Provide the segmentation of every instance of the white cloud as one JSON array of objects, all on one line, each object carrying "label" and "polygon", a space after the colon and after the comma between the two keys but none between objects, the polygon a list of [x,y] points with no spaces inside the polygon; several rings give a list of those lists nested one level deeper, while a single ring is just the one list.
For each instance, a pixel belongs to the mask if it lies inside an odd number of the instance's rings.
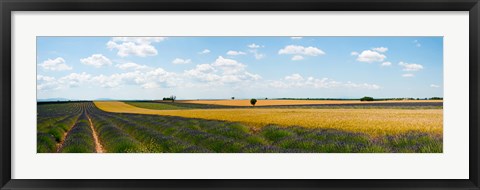
[{"label": "white cloud", "polygon": [[151,68],[145,65],[142,65],[130,62],[128,63],[118,64],[114,67],[116,67],[123,70],[143,70]]},{"label": "white cloud", "polygon": [[293,56],[291,60],[296,61],[305,59],[304,58],[304,57],[300,55],[297,55]]},{"label": "white cloud", "polygon": [[341,82],[336,81],[328,78],[323,78],[319,79],[312,77],[308,77],[308,78],[305,83],[307,85],[316,88],[337,88],[342,87],[343,83]]},{"label": "white cloud", "polygon": [[361,83],[355,83],[348,81],[347,83],[343,84],[345,87],[352,88],[364,89],[375,90],[380,89],[380,86],[375,84]]},{"label": "white cloud", "polygon": [[190,71],[201,72],[214,72],[217,70],[210,64],[200,64],[195,66],[197,67],[193,70]]},{"label": "white cloud", "polygon": [[163,86],[167,87],[171,87],[178,86],[181,81],[181,76],[175,73],[166,71],[165,70],[161,68],[157,68],[157,69],[150,71],[148,71],[144,76],[140,76],[145,80],[141,81],[137,79],[136,83],[143,82],[142,87],[145,88],[151,88],[155,86],[158,87]]},{"label": "white cloud", "polygon": [[268,86],[276,88],[293,88],[295,87],[300,88],[304,87],[309,88],[347,88],[364,89],[368,89],[373,90],[380,89],[380,86],[375,84],[361,83],[354,83],[349,81],[347,82],[341,82],[326,78],[322,78],[320,79],[312,77],[305,78],[296,72],[295,74],[289,75],[284,78],[284,80],[276,81],[269,81]]},{"label": "white cloud", "polygon": [[365,62],[369,63],[376,62],[381,62],[385,60],[386,58],[386,56],[375,51],[368,50],[364,50],[363,52],[359,54],[356,60],[360,62]]},{"label": "white cloud", "polygon": [[414,43],[416,47],[421,47],[421,42],[420,44],[418,40],[414,40],[413,43]]},{"label": "white cloud", "polygon": [[91,79],[91,75],[88,74],[84,72],[80,73],[72,73],[59,79],[59,81],[61,85],[65,85],[69,87],[78,87],[82,84],[87,82]]},{"label": "white cloud", "polygon": [[198,53],[199,54],[207,54],[211,52],[209,49],[204,49],[204,50]]},{"label": "white cloud", "polygon": [[355,56],[359,55],[359,53],[355,51],[353,51],[353,53],[352,51],[350,55]]},{"label": "white cloud", "polygon": [[185,75],[186,76],[202,82],[208,82],[207,86],[208,85],[222,85],[228,83],[241,83],[259,80],[262,79],[260,75],[249,73],[251,72],[246,71],[247,66],[232,59],[222,58],[224,57],[220,56],[211,64],[202,64],[198,65],[193,69],[184,71]]},{"label": "white cloud", "polygon": [[185,59],[177,58],[173,60],[172,63],[175,64],[187,64],[191,63],[191,59]]},{"label": "white cloud", "polygon": [[440,86],[439,85],[431,84],[430,87],[435,88],[439,88]]},{"label": "white cloud", "polygon": [[264,58],[265,56],[265,54],[259,53],[258,48],[263,47],[265,46],[261,45],[263,46],[259,45],[258,45],[254,43],[251,44],[247,46],[251,49],[247,50],[254,55],[255,59],[259,60],[260,59]]},{"label": "white cloud", "polygon": [[51,77],[42,75],[37,75],[37,90],[41,91],[43,90],[47,90],[54,89],[58,88],[58,84],[56,80],[55,81],[55,77]]},{"label": "white cloud", "polygon": [[311,47],[307,47],[295,45],[288,45],[278,51],[278,54],[287,54],[300,55],[315,56],[324,55],[325,53],[320,49],[315,47],[309,46]]},{"label": "white cloud", "polygon": [[110,75],[103,75],[103,74],[93,77],[92,80],[97,85],[104,88],[115,88],[121,86],[129,81],[134,81],[135,76],[136,76],[141,72],[136,71],[135,72],[123,73],[118,73]]},{"label": "white cloud", "polygon": [[181,81],[181,77],[176,73],[168,72],[161,68],[151,69],[153,70],[143,71],[136,71],[124,73],[118,73],[110,75],[99,75],[91,78],[92,83],[101,87],[106,88],[114,88],[126,85],[138,85],[144,88],[153,88],[170,87],[177,86],[180,81]]},{"label": "white cloud", "polygon": [[141,86],[146,89],[153,89],[161,87],[156,83],[154,82],[148,82],[142,85]]},{"label": "white cloud", "polygon": [[403,77],[407,78],[414,77],[414,74],[410,73],[405,73],[407,74],[402,74],[402,78]]},{"label": "white cloud", "polygon": [[149,44],[151,43],[164,41],[168,37],[114,37],[113,36],[112,41],[127,42],[133,42],[139,44]]},{"label": "white cloud", "polygon": [[303,81],[304,79],[300,74],[296,73],[285,77],[285,80],[290,81]]},{"label": "white cloud", "polygon": [[217,70],[211,65],[209,64],[199,64],[201,65],[197,65],[196,68],[189,70],[185,71],[185,75],[199,80],[205,82],[211,82],[218,81],[221,77],[217,74],[216,73]]},{"label": "white cloud", "polygon": [[72,70],[72,67],[65,64],[65,60],[61,57],[58,57],[54,59],[48,59],[44,61],[40,64],[37,65],[39,66],[46,70],[58,71],[71,70]]},{"label": "white cloud", "polygon": [[246,71],[244,73],[246,79],[248,80],[252,80],[256,81],[262,79],[262,77],[260,75],[251,73]]},{"label": "white cloud", "polygon": [[127,42],[120,44],[118,44],[112,41],[109,41],[106,46],[110,49],[116,49],[118,50],[117,55],[121,57],[125,57],[130,55],[134,55],[142,57],[151,56],[157,55],[158,53],[155,47],[149,44],[136,44],[132,42]]},{"label": "white cloud", "polygon": [[51,77],[42,75],[37,75],[37,81],[48,81],[46,82],[54,81],[55,79],[55,77]]},{"label": "white cloud", "polygon": [[101,54],[94,54],[89,57],[80,59],[80,62],[84,64],[93,66],[98,68],[107,65],[112,65],[112,62],[106,57]]},{"label": "white cloud", "polygon": [[298,40],[304,38],[302,37],[291,37],[292,40]]},{"label": "white cloud", "polygon": [[260,59],[264,58],[265,56],[265,54],[259,53],[258,53],[257,49],[254,49],[249,51],[254,54],[255,59],[259,60]]},{"label": "white cloud", "polygon": [[246,65],[243,64],[236,61],[237,60],[223,58],[222,56],[219,56],[212,65],[213,66],[217,68],[219,68],[223,70],[223,73],[229,74],[233,73],[237,73],[242,71],[245,69]]},{"label": "white cloud", "polygon": [[225,54],[235,56],[240,55],[244,55],[247,53],[240,51],[235,51],[231,50],[229,51]]},{"label": "white cloud", "polygon": [[[41,75],[37,75],[37,89],[41,91],[49,89],[61,89],[72,88],[82,86],[96,86],[104,88],[114,88],[126,85],[136,85],[145,88],[155,88],[172,87],[180,85],[182,81],[183,76],[172,72],[168,72],[161,68],[154,69],[150,68],[143,70],[141,69],[130,72],[121,73],[117,73],[109,75],[102,75],[93,76],[84,72],[82,73],[72,73],[56,80],[55,78]],[[123,64],[117,66],[119,67],[124,66],[125,69],[138,68],[144,68],[142,65]]]},{"label": "white cloud", "polygon": [[377,52],[383,53],[389,50],[387,49],[389,48],[383,47],[376,47],[378,48],[373,48],[371,49]]},{"label": "white cloud", "polygon": [[254,43],[253,43],[249,45],[248,46],[248,47],[254,49],[262,47],[261,46]]},{"label": "white cloud", "polygon": [[130,55],[141,56],[139,57],[153,56],[158,54],[158,53],[155,47],[150,44],[160,42],[166,39],[165,37],[115,37],[107,43],[107,47],[112,50],[113,48],[118,50],[117,54],[121,57],[125,57]]},{"label": "white cloud", "polygon": [[48,90],[54,90],[61,89],[78,87],[84,85],[91,85],[89,84],[91,77],[92,76],[84,72],[81,73],[71,73],[58,79],[56,79],[53,77],[45,76],[41,75],[37,75],[37,90],[41,91]]},{"label": "white cloud", "polygon": [[423,66],[419,64],[411,63],[411,64],[403,62],[399,62],[399,64],[402,68],[403,66],[403,71],[418,71],[424,68],[423,67]]},{"label": "white cloud", "polygon": [[383,66],[391,66],[392,64],[393,63],[386,61],[388,62],[384,62],[380,65]]},{"label": "white cloud", "polygon": [[270,81],[268,85],[269,86],[275,88],[289,88],[290,86],[284,82],[280,81]]}]

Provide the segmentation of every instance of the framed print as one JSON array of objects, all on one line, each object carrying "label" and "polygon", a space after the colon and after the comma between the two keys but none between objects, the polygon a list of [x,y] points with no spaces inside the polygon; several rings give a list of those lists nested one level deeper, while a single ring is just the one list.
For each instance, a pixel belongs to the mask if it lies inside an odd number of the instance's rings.
[{"label": "framed print", "polygon": [[478,0],[449,2],[441,1],[304,1],[153,1],[137,2],[115,1],[60,1],[2,1],[1,70],[1,189],[74,189],[169,189],[220,188],[224,189],[319,188],[354,188],[479,189],[478,74]]}]

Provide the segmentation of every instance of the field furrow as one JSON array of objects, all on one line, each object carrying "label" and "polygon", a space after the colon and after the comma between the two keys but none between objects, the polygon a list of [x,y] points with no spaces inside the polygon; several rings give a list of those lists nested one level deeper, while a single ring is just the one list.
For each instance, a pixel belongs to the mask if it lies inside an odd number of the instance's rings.
[{"label": "field furrow", "polygon": [[86,115],[89,122],[89,125],[92,131],[92,135],[94,139],[95,145],[95,152],[98,153],[103,153],[104,151],[102,146],[99,140],[99,138],[96,131],[94,127],[91,119],[88,115],[88,114]]}]

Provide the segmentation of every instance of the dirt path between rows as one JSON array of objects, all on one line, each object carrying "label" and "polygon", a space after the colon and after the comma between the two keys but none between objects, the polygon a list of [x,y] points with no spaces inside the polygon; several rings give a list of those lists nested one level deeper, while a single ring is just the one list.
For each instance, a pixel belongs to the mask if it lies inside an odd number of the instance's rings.
[{"label": "dirt path between rows", "polygon": [[[68,133],[69,132],[65,132],[63,135],[63,139],[62,141],[57,143],[56,146],[56,151],[57,153],[60,152],[60,151],[63,146],[63,144],[65,140]],[[72,128],[75,126],[70,127]]]},{"label": "dirt path between rows", "polygon": [[100,144],[98,136],[95,130],[92,122],[90,117],[88,115],[88,114],[86,115],[88,119],[90,124],[90,128],[91,128],[94,140],[96,153],[103,153],[104,151],[102,145]]}]

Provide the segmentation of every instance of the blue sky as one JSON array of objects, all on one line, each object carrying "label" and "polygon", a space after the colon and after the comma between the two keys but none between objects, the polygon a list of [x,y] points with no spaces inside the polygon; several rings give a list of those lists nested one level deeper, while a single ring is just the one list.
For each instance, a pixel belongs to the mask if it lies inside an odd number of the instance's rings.
[{"label": "blue sky", "polygon": [[238,99],[245,98],[359,98],[365,96],[372,96],[377,98],[404,97],[443,97],[443,37],[438,37],[37,37],[37,99],[55,98],[84,99],[110,98],[115,99],[159,99],[176,94],[177,99],[222,99],[234,96]]}]

